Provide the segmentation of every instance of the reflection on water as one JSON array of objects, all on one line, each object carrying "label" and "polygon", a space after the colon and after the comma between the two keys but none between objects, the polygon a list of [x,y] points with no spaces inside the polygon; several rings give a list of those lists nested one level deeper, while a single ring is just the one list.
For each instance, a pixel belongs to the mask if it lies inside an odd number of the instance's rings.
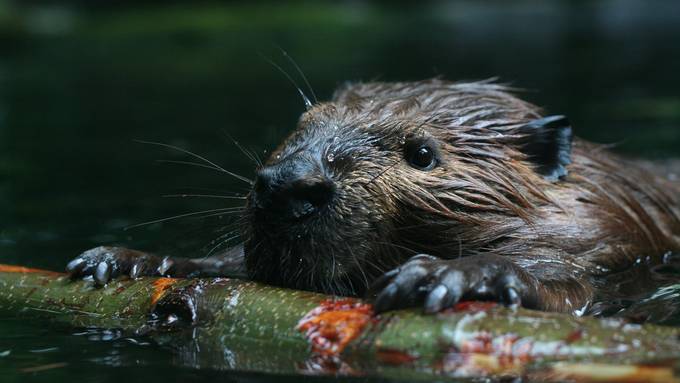
[{"label": "reflection on water", "polygon": [[[320,98],[329,98],[334,87],[346,80],[378,79],[387,80],[418,79],[439,75],[456,80],[495,77],[527,89],[525,97],[552,112],[569,115],[579,135],[600,142],[617,143],[619,151],[649,157],[680,156],[680,75],[680,2],[639,0],[589,2],[424,2],[392,8],[365,1],[255,5],[248,3],[177,5],[161,8],[122,3],[115,6],[21,6],[7,2],[0,6],[0,262],[59,269],[79,251],[102,244],[119,243],[169,254],[203,254],[231,219],[228,215],[203,221],[190,218],[123,231],[125,226],[178,214],[237,205],[237,201],[205,198],[162,198],[168,194],[240,194],[246,190],[237,180],[203,169],[159,163],[155,160],[186,160],[180,153],[133,142],[137,139],[162,141],[197,152],[244,176],[252,175],[253,163],[233,143],[232,138],[262,158],[294,125],[303,105],[287,80],[258,54],[288,66],[276,46],[284,47],[302,67]],[[168,351],[99,334],[100,341],[32,327],[12,320],[0,321],[0,371],[5,381],[20,381],[26,376],[58,378],[87,373],[93,381],[151,375],[150,370],[162,371],[159,376],[196,377],[197,372],[173,367]],[[644,296],[637,302],[618,302],[632,313],[651,312],[655,320],[678,325],[674,287]],[[240,375],[233,380],[259,380],[261,375]],[[128,366],[123,370],[110,367],[118,364]]]},{"label": "reflection on water", "polygon": [[616,316],[623,317],[637,323],[650,322],[673,326],[680,326],[680,254],[667,253],[664,257],[663,263],[652,267],[648,269],[642,260],[630,270],[617,273],[607,277],[606,285],[627,295],[627,299],[605,297],[600,297],[597,303],[590,308],[588,314],[603,316]]}]

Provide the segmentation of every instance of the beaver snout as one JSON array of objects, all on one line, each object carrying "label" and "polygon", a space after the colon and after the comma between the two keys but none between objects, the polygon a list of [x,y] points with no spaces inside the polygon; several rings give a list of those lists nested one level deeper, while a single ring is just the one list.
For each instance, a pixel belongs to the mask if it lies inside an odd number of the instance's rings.
[{"label": "beaver snout", "polygon": [[281,218],[298,219],[307,217],[323,209],[333,198],[336,188],[334,182],[324,174],[320,166],[311,159],[303,156],[296,156],[266,167],[259,170],[254,185],[252,196],[253,205],[265,215],[275,215]]}]

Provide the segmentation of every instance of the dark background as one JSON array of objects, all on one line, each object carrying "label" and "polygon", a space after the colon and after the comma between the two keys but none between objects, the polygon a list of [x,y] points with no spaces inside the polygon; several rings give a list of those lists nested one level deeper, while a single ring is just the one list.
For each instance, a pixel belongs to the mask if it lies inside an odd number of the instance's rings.
[{"label": "dark background", "polygon": [[394,3],[344,2],[255,3],[248,2],[173,4],[76,2],[72,3],[3,3],[0,12],[0,261],[56,268],[83,249],[102,243],[120,242],[154,251],[199,253],[212,238],[195,228],[197,219],[124,231],[122,227],[176,214],[226,206],[223,200],[161,198],[163,194],[245,192],[243,185],[225,176],[196,168],[156,163],[156,159],[187,160],[176,152],[133,142],[137,138],[176,144],[210,158],[232,170],[250,177],[253,166],[226,135],[263,156],[293,127],[303,107],[292,85],[266,59],[272,60],[296,75],[277,47],[285,49],[303,69],[321,100],[327,98],[339,83],[349,80],[416,80],[439,75],[453,80],[495,78],[526,89],[524,97],[554,113],[568,114],[580,136],[600,142],[618,144],[618,150],[637,155],[659,157],[680,155],[680,1],[617,1],[487,1]]},{"label": "dark background", "polygon": [[526,89],[524,97],[551,112],[569,115],[578,135],[598,142],[618,144],[616,150],[632,155],[659,158],[680,156],[680,2],[652,0],[592,1],[498,1],[336,2],[143,2],[0,2],[0,262],[61,269],[66,261],[85,249],[101,244],[115,243],[178,255],[199,254],[209,247],[216,218],[210,222],[188,219],[123,231],[125,226],[187,212],[230,206],[224,199],[162,198],[170,193],[244,193],[244,184],[209,170],[158,163],[156,159],[187,160],[180,153],[134,142],[135,138],[158,141],[190,149],[248,177],[254,166],[235,146],[228,135],[262,157],[292,129],[303,107],[293,86],[263,56],[296,74],[277,47],[285,49],[303,69],[320,99],[328,98],[338,84],[348,80],[417,80],[439,75],[452,80],[495,78]]}]

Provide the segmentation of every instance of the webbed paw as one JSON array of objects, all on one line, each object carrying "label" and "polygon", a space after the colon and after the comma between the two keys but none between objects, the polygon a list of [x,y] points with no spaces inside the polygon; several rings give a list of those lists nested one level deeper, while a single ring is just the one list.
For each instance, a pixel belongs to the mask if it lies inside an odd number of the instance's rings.
[{"label": "webbed paw", "polygon": [[478,255],[454,259],[443,259],[421,254],[413,257],[400,267],[387,272],[375,282],[371,290],[378,291],[373,307],[377,313],[395,309],[418,306],[423,306],[425,313],[434,313],[453,306],[460,300],[491,300],[510,306],[520,306],[527,295],[527,285],[522,280],[527,278],[526,274],[510,260],[496,255]]},{"label": "webbed paw", "polygon": [[167,258],[163,258],[138,251],[119,247],[100,246],[86,251],[68,263],[66,267],[66,272],[73,278],[83,278],[91,276],[97,285],[103,285],[113,278],[122,275],[127,275],[132,278],[136,278],[140,276],[159,275],[164,275],[172,265],[172,261]]}]

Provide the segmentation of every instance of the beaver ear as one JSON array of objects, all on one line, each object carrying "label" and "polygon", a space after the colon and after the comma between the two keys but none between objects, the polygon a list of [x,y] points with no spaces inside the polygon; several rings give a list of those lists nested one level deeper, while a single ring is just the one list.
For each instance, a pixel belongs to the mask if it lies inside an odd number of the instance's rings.
[{"label": "beaver ear", "polygon": [[565,116],[559,115],[546,117],[532,121],[519,128],[519,133],[523,138],[520,146],[520,150],[527,155],[530,161],[537,165],[537,172],[542,175],[548,180],[553,182],[567,175],[566,165],[571,164],[572,133],[572,129],[568,120]]}]

